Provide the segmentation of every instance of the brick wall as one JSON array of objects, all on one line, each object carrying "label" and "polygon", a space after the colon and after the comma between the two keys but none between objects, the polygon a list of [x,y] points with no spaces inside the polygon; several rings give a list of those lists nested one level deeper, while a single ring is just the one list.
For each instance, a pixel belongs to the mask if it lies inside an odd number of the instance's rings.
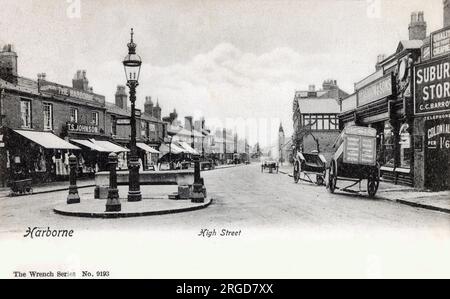
[{"label": "brick wall", "polygon": [[5,119],[3,120],[3,124],[13,129],[18,129],[22,128],[20,104],[22,99],[30,100],[31,104],[31,129],[38,131],[44,131],[43,103],[50,103],[53,107],[53,125],[54,133],[59,136],[63,132],[63,128],[70,119],[70,108],[73,107],[78,109],[79,124],[91,124],[92,116],[92,112],[97,111],[99,116],[99,131],[104,130],[105,118],[104,110],[80,105],[73,105],[68,103],[36,97],[22,96],[6,92],[3,96],[3,100],[5,115]]}]

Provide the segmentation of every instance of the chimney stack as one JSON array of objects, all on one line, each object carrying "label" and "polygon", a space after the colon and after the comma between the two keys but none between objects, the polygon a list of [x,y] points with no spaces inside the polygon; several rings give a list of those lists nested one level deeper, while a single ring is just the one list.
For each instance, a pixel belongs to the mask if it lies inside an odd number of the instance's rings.
[{"label": "chimney stack", "polygon": [[18,56],[14,49],[13,45],[8,44],[4,46],[2,51],[0,51],[0,78],[11,83],[17,84],[18,71],[17,64],[17,60]]},{"label": "chimney stack", "polygon": [[443,11],[444,9],[443,16],[443,26],[446,27],[450,26],[450,0],[444,0],[443,3]]},{"label": "chimney stack", "polygon": [[145,113],[150,115],[153,116],[153,103],[151,99],[151,96],[146,96],[145,99],[144,107],[144,111]]},{"label": "chimney stack", "polygon": [[425,21],[424,20],[424,15],[423,11],[419,11],[421,12],[413,12],[411,15],[411,21],[408,28],[409,30],[409,40],[424,40],[426,37],[427,25]]},{"label": "chimney stack", "polygon": [[383,67],[381,67],[380,63],[386,59],[386,55],[384,54],[379,54],[377,57],[377,61],[375,67],[376,71],[380,70]]},{"label": "chimney stack", "polygon": [[89,86],[89,82],[86,76],[86,70],[77,70],[77,71],[72,81],[72,85],[74,89],[83,90],[83,91],[92,92],[94,88],[90,87]]},{"label": "chimney stack", "polygon": [[118,85],[117,88],[115,95],[115,105],[123,109],[127,110],[127,100],[128,94],[127,96],[126,90],[124,85]]},{"label": "chimney stack", "polygon": [[193,129],[193,125],[192,120],[193,120],[192,116],[186,116],[185,119],[185,129],[189,131],[192,131]]},{"label": "chimney stack", "polygon": [[331,90],[336,89],[338,88],[337,83],[337,81],[332,79],[327,79],[329,80],[325,80],[322,85],[324,91],[325,90]]}]

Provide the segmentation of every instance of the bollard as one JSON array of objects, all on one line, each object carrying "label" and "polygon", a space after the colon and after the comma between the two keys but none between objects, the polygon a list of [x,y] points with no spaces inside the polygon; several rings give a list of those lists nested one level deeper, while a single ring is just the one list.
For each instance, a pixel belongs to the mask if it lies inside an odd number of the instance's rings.
[{"label": "bollard", "polygon": [[198,156],[197,156],[195,157],[194,158],[194,178],[193,191],[191,197],[191,202],[198,203],[203,203],[205,198],[203,191],[203,187],[202,180],[200,174],[200,161]]},{"label": "bollard", "polygon": [[109,181],[109,185],[108,196],[106,204],[106,212],[117,212],[121,211],[121,204],[119,200],[119,195],[117,187],[117,178],[116,167],[118,162],[117,161],[117,155],[114,153],[110,153],[108,157],[108,162],[110,170]]},{"label": "bollard", "polygon": [[69,195],[67,195],[67,204],[80,203],[80,195],[78,195],[77,178],[77,166],[78,168],[77,158],[73,153],[69,158],[69,165],[70,169],[69,178],[70,182],[69,189]]}]

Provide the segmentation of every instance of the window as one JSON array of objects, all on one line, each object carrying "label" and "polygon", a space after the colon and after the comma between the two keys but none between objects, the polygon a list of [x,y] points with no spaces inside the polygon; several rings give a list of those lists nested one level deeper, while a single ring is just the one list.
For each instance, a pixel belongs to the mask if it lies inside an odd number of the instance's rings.
[{"label": "window", "polygon": [[44,130],[53,130],[53,105],[48,103],[44,103],[43,105],[44,123]]},{"label": "window", "polygon": [[146,137],[147,136],[146,132],[147,133],[146,131],[147,123],[146,121],[141,121],[141,135],[142,137]]},{"label": "window", "polygon": [[305,115],[303,116],[304,120],[304,124],[302,125],[307,126],[310,124],[310,115]]},{"label": "window", "polygon": [[324,116],[322,115],[318,115],[317,118],[317,129],[319,130],[323,130],[324,128],[323,124],[323,120]]},{"label": "window", "polygon": [[337,116],[335,115],[331,115],[330,118],[330,129],[333,130],[338,130],[339,128],[339,121]]},{"label": "window", "polygon": [[317,119],[317,115],[311,115],[310,119],[311,127],[312,130],[317,130],[318,126]]},{"label": "window", "polygon": [[100,125],[99,124],[99,116],[98,112],[92,112],[92,124],[96,126]]},{"label": "window", "polygon": [[111,116],[111,131],[112,135],[117,135],[117,129],[116,118],[113,116]]},{"label": "window", "polygon": [[393,167],[395,166],[394,161],[395,161],[394,148],[394,130],[393,126],[388,122],[390,121],[386,121],[385,124],[383,132],[384,136],[384,157],[382,157],[382,161],[384,165]]},{"label": "window", "polygon": [[411,167],[411,160],[412,156],[411,145],[411,136],[409,132],[409,126],[406,122],[401,127],[399,132],[400,138],[399,142],[400,146],[400,167],[409,168]]},{"label": "window", "polygon": [[324,130],[327,130],[334,129],[330,127],[330,116],[325,116],[324,121]]},{"label": "window", "polygon": [[27,100],[21,100],[21,111],[22,127],[25,128],[31,128],[31,101]]},{"label": "window", "polygon": [[78,123],[78,109],[71,107],[70,110],[70,121],[76,123]]}]

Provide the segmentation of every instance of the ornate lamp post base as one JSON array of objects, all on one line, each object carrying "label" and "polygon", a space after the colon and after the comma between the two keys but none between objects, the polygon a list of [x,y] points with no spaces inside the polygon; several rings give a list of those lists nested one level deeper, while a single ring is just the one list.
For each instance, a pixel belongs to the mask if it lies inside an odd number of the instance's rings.
[{"label": "ornate lamp post base", "polygon": [[142,200],[142,196],[140,191],[129,191],[128,194],[128,201],[131,202],[141,201]]},{"label": "ornate lamp post base", "polygon": [[74,190],[70,187],[69,188],[73,190],[70,190],[69,189],[69,194],[67,198],[67,204],[71,204],[80,203],[80,198],[78,193],[77,190]]},{"label": "ornate lamp post base", "polygon": [[77,172],[76,174],[77,163],[77,159],[73,154],[69,156],[70,174],[70,180],[69,193],[67,197],[67,204],[73,204],[80,203],[80,197],[78,193],[78,190],[76,180]]},{"label": "ornate lamp post base", "polygon": [[133,202],[142,200],[142,197],[140,189],[140,185],[139,170],[140,166],[139,162],[136,158],[136,157],[131,156],[131,160],[129,163],[129,186],[128,197],[128,201]]},{"label": "ornate lamp post base", "polygon": [[117,161],[117,156],[115,153],[111,153],[108,157],[110,170],[110,183],[108,193],[108,198],[106,204],[106,212],[117,212],[121,211],[121,204],[119,200],[119,193],[117,187],[117,175],[116,171]]}]

